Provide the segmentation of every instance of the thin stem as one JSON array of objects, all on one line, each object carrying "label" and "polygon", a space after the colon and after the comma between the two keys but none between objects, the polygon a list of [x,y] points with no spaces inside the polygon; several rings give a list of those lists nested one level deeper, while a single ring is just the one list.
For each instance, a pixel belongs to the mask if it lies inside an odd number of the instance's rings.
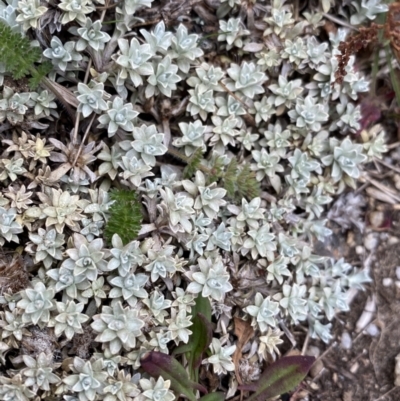
[{"label": "thin stem", "polygon": [[[186,156],[182,153],[171,147],[168,147],[168,153],[173,156],[183,161],[187,164],[191,163],[190,162],[190,158]],[[207,174],[212,174],[212,170],[209,168],[201,164],[199,164],[198,168]]]},{"label": "thin stem", "polygon": [[64,98],[55,87],[50,79],[46,77],[45,76],[41,82],[41,84],[56,96],[58,100],[62,103],[65,109],[70,117],[73,122],[74,120],[75,114],[68,103],[66,102]]},{"label": "thin stem", "polygon": [[168,118],[163,118],[162,120],[162,124],[164,136],[164,144],[168,149],[171,139],[171,132]]},{"label": "thin stem", "polygon": [[119,1],[111,5],[107,6],[97,6],[96,9],[99,10],[107,10],[115,8],[117,6],[122,3],[122,0]]},{"label": "thin stem", "polygon": [[256,126],[255,120],[254,120],[253,116],[249,113],[248,108],[248,107],[245,102],[243,102],[240,98],[227,88],[227,86],[221,82],[217,83],[231,96],[236,100],[240,102],[244,107],[246,111],[247,123],[248,123],[254,127]]},{"label": "thin stem", "polygon": [[217,83],[231,96],[238,101],[239,101],[245,108],[247,112],[247,107],[246,103],[241,100],[240,98],[227,88],[227,86],[221,82]]},{"label": "thin stem", "polygon": [[[72,139],[73,144],[76,144],[77,142],[78,131],[79,129],[80,117],[81,112],[77,111],[76,116],[74,129],[73,140]],[[83,83],[86,84],[88,84],[87,83],[89,76],[90,69],[92,65],[92,59],[90,58],[88,63],[84,79]]]},{"label": "thin stem", "polygon": [[94,112],[93,115],[90,121],[84,134],[84,136],[81,142],[74,160],[72,164],[72,168],[74,167],[79,157],[83,147],[84,143],[89,132],[93,122],[96,115]]},{"label": "thin stem", "polygon": [[391,55],[390,46],[388,45],[386,46],[385,47],[386,57],[387,63],[389,67],[390,78],[392,83],[395,94],[397,105],[400,106],[400,85],[392,64],[392,59]]},{"label": "thin stem", "polygon": [[[371,76],[370,95],[375,97],[376,93],[376,86],[377,76],[379,68],[379,61],[380,45],[382,42],[384,33],[383,29],[380,29],[378,35],[378,45],[376,49],[375,49],[373,62]],[[377,23],[380,24],[384,24],[386,19],[386,14],[384,15],[380,14],[377,19]]]},{"label": "thin stem", "polygon": [[[77,139],[79,127],[80,114],[82,114],[78,111],[77,110],[74,129],[72,143],[75,144],[77,143]],[[90,58],[87,67],[83,83],[87,84],[89,77],[90,69],[92,65],[92,58]],[[110,0],[106,0],[106,3],[99,20],[102,23],[104,19]],[[79,156],[79,152],[78,151],[74,164]],[[82,140],[81,145],[83,144],[84,140]],[[92,124],[89,124],[89,128],[90,126]]]},{"label": "thin stem", "polygon": [[168,153],[177,158],[183,161],[188,164],[189,162],[189,158],[182,153],[171,147],[168,147]]},{"label": "thin stem", "polygon": [[324,17],[338,24],[353,30],[358,31],[360,30],[345,21],[335,17],[333,15],[326,13],[322,13]]},{"label": "thin stem", "polygon": [[131,27],[131,31],[132,30],[139,27],[147,26],[151,25],[156,24],[161,21],[161,17],[145,22],[137,24]]}]

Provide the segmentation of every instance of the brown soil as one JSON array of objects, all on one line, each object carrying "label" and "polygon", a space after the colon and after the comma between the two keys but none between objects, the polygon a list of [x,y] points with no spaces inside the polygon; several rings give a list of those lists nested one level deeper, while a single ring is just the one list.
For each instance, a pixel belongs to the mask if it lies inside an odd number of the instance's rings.
[{"label": "brown soil", "polygon": [[[306,386],[310,392],[308,396],[308,401],[400,401],[400,387],[395,387],[395,358],[400,352],[400,286],[396,286],[396,267],[400,266],[400,243],[389,245],[383,239],[372,257],[370,274],[373,281],[364,292],[359,292],[353,300],[350,312],[338,315],[333,327],[334,341],[329,347],[319,343],[310,341],[310,345],[318,346],[322,351],[322,355],[319,361],[319,370],[316,375]],[[380,333],[373,337],[363,331],[357,332],[356,324],[364,310],[368,299],[376,298],[376,310],[372,318],[371,322],[379,328]],[[393,216],[390,236],[399,238],[399,213]],[[349,333],[352,340],[352,347],[346,351],[341,344],[343,332]],[[352,252],[348,246],[347,253],[342,240],[340,246],[336,248],[336,252],[345,254]],[[390,285],[384,286],[382,280],[389,278],[393,280]],[[293,396],[292,399],[300,399]]]}]

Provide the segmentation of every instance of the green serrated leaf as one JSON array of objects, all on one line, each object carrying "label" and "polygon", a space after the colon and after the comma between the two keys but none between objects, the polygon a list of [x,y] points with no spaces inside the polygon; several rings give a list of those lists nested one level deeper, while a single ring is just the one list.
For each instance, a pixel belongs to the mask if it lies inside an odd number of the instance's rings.
[{"label": "green serrated leaf", "polygon": [[260,186],[258,182],[255,177],[255,172],[251,170],[249,165],[245,164],[238,174],[237,179],[237,185],[236,183],[238,193],[236,198],[239,202],[243,197],[250,200],[256,197],[260,196]]},{"label": "green serrated leaf", "polygon": [[41,55],[41,48],[31,46],[31,41],[26,37],[17,32],[15,32],[6,24],[2,21],[0,21],[0,54],[1,62],[5,64],[6,72],[10,72],[14,79],[19,79],[24,77],[34,70],[34,63],[40,59]]},{"label": "green serrated leaf", "polygon": [[238,170],[238,165],[237,160],[236,158],[232,158],[226,169],[223,180],[223,185],[226,190],[227,190],[227,194],[230,198],[234,198],[236,190],[235,183]]},{"label": "green serrated leaf", "polygon": [[195,150],[195,151],[191,156],[188,161],[188,163],[183,172],[183,176],[188,179],[192,177],[196,172],[199,168],[203,155],[203,149],[199,148]]},{"label": "green serrated leaf", "polygon": [[53,67],[52,63],[48,61],[44,62],[38,66],[36,70],[32,69],[32,76],[29,80],[29,85],[31,90],[35,90],[39,85],[43,79],[48,73],[52,71]]},{"label": "green serrated leaf", "polygon": [[110,191],[110,200],[114,201],[109,210],[110,216],[108,220],[104,231],[104,235],[108,242],[110,242],[114,234],[117,233],[125,245],[136,238],[141,227],[142,215],[140,202],[137,200],[137,196],[135,192],[131,190],[125,190],[119,189]]}]

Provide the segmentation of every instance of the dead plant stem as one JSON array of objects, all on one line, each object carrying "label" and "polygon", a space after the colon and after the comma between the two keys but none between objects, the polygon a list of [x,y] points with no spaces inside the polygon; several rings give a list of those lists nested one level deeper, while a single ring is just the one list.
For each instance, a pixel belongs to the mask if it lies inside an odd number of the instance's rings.
[{"label": "dead plant stem", "polygon": [[87,127],[81,142],[77,152],[74,160],[72,164],[72,168],[74,167],[79,157],[83,147],[84,143],[92,125],[96,114],[93,114],[92,118],[91,118],[90,122]]},{"label": "dead plant stem", "polygon": [[[77,144],[77,141],[79,126],[80,115],[81,113],[77,111],[75,119],[75,123],[73,137],[72,141],[74,145]],[[90,58],[87,66],[83,83],[87,84],[89,77],[90,71],[92,64],[92,58]],[[106,3],[103,10],[99,20],[100,20],[101,24],[103,21],[109,5],[110,0],[106,0]],[[76,161],[79,156],[79,150],[76,156],[76,158],[73,164],[74,165]],[[81,145],[79,149],[81,150],[81,146],[83,146],[84,139],[83,141],[82,139]],[[90,128],[91,124],[89,124]]]}]

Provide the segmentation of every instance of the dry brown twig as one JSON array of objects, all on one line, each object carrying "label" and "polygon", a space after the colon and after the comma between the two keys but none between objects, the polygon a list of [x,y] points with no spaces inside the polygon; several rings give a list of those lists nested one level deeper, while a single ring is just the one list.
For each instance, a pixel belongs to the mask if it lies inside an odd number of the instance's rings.
[{"label": "dry brown twig", "polygon": [[25,267],[25,263],[23,259],[19,253],[14,253],[11,258],[7,257],[5,252],[1,248],[0,263],[0,294],[3,295],[6,293],[10,294],[14,294],[25,288],[29,287],[29,276],[30,276]]},{"label": "dry brown twig", "polygon": [[339,64],[338,69],[335,74],[335,82],[341,84],[346,74],[345,69],[349,61],[350,56],[357,53],[371,44],[377,44],[379,31],[383,29],[384,36],[390,43],[393,52],[398,60],[400,59],[400,0],[389,5],[389,9],[387,13],[387,17],[384,24],[371,23],[370,27],[360,27],[357,33],[349,37],[344,41],[340,43],[339,48],[341,54],[337,56]]},{"label": "dry brown twig", "polygon": [[400,202],[400,194],[396,191],[375,180],[368,176],[365,174],[359,178],[359,181],[371,185],[376,188],[367,187],[366,191],[370,196],[378,200],[382,201],[386,203],[393,204]]},{"label": "dry brown twig", "polygon": [[342,41],[339,45],[338,49],[340,50],[341,54],[337,56],[338,62],[338,68],[335,74],[335,83],[342,83],[347,73],[345,69],[350,59],[351,55],[358,53],[361,50],[367,47],[368,45],[377,41],[379,29],[383,29],[383,26],[378,24],[372,23],[370,27],[361,27],[357,33],[349,37],[346,41]]},{"label": "dry brown twig", "polygon": [[384,25],[385,33],[385,37],[390,40],[391,45],[392,49],[395,55],[398,60],[400,57],[400,2],[398,1],[389,5],[389,10],[387,16],[386,22]]}]

